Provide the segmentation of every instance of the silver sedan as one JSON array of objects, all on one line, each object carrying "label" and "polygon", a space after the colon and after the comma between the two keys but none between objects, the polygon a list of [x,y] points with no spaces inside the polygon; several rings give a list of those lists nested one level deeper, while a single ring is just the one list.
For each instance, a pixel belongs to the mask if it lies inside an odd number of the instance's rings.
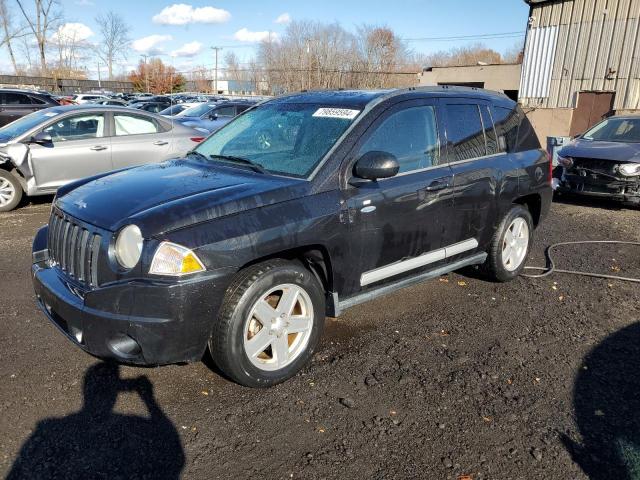
[{"label": "silver sedan", "polygon": [[9,211],[16,207],[24,194],[31,196],[55,193],[59,187],[76,180],[108,171],[149,163],[153,163],[183,156],[200,142],[206,134],[175,122],[169,118],[128,108],[87,104],[55,107],[35,112],[0,128],[0,211]]}]

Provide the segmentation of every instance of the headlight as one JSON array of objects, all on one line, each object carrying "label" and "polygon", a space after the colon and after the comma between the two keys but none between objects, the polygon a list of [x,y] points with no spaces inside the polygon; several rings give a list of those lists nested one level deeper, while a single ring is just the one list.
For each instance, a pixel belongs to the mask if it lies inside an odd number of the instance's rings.
[{"label": "headlight", "polygon": [[620,166],[619,171],[622,175],[629,176],[636,176],[640,175],[640,163],[630,163],[628,164],[624,164]]},{"label": "headlight", "polygon": [[150,274],[178,276],[204,271],[205,267],[195,253],[189,249],[180,245],[169,242],[162,242],[156,251],[153,258],[150,270]]},{"label": "headlight", "polygon": [[573,164],[573,159],[570,157],[563,157],[559,155],[558,154],[557,160],[558,158],[558,163],[562,166],[566,168],[570,168]]},{"label": "headlight", "polygon": [[132,224],[122,229],[117,236],[115,247],[115,255],[118,262],[122,267],[129,269],[133,268],[138,262],[141,255],[143,243],[143,238],[140,230],[137,226]]}]

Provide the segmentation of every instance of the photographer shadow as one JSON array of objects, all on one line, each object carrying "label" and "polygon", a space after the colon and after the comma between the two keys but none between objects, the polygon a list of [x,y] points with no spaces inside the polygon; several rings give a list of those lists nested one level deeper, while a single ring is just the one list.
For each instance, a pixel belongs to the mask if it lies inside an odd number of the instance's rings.
[{"label": "photographer shadow", "polygon": [[[121,379],[118,365],[109,363],[98,363],[87,370],[84,379],[84,405],[79,412],[60,418],[48,418],[40,421],[32,435],[24,444],[8,476],[7,480],[48,478],[83,479],[123,479],[146,478],[179,479],[185,459],[178,433],[170,420],[161,410],[154,397],[152,384],[145,375],[134,379]],[[148,417],[119,414],[112,411],[120,392],[135,392],[140,396],[149,413]]]},{"label": "photographer shadow", "polygon": [[574,390],[574,401],[575,418],[582,440],[578,442],[564,435],[562,441],[574,460],[591,480],[640,480],[640,324],[634,324],[609,336],[586,356],[575,381]]}]

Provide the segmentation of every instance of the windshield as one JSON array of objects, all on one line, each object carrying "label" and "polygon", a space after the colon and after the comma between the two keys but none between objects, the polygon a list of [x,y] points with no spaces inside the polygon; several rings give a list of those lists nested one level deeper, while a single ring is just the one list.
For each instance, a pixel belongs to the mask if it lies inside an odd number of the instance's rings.
[{"label": "windshield", "polygon": [[640,143],[640,117],[636,118],[613,118],[605,120],[584,134],[583,138],[589,140],[602,141]]},{"label": "windshield", "polygon": [[204,103],[192,107],[187,109],[183,111],[178,115],[182,116],[186,116],[199,117],[206,114],[213,109],[217,105],[213,104],[204,104]]},{"label": "windshield", "polygon": [[6,142],[7,141],[13,139],[22,135],[45,121],[58,114],[57,112],[53,112],[49,109],[45,109],[27,115],[1,128],[0,129],[0,141]]},{"label": "windshield", "polygon": [[324,156],[347,129],[360,111],[341,108],[328,108],[322,105],[312,104],[263,104],[262,105],[246,112],[212,135],[194,150],[214,161],[224,161],[218,157],[239,157],[259,165],[269,172],[302,178],[308,178]]}]

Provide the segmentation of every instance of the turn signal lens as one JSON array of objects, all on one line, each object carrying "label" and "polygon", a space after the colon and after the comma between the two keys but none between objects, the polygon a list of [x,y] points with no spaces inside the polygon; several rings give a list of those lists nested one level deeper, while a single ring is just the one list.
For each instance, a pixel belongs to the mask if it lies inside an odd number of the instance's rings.
[{"label": "turn signal lens", "polygon": [[162,242],[156,251],[153,258],[150,270],[150,274],[174,276],[180,276],[200,272],[206,270],[203,264],[194,252],[187,248],[177,244],[169,242]]}]

